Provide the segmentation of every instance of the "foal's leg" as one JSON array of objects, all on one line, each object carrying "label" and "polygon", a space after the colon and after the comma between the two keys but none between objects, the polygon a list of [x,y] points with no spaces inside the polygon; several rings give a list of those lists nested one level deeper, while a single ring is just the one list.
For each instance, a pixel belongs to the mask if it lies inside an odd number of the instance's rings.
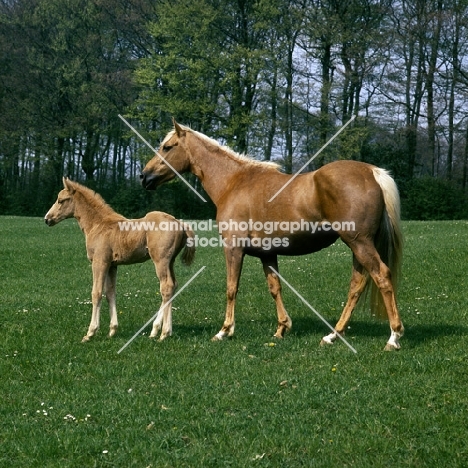
[{"label": "foal's leg", "polygon": [[160,282],[160,291],[162,302],[156,318],[153,323],[153,326],[150,338],[156,337],[162,325],[160,340],[163,340],[167,337],[172,335],[172,299],[176,286],[175,279],[172,272],[171,275],[171,263],[173,259],[162,258],[158,259],[153,259],[157,275]]},{"label": "foal's leg", "polygon": [[335,331],[322,338],[320,345],[333,344],[339,334],[344,335],[347,324],[348,324],[354,309],[361,295],[365,288],[367,281],[367,277],[364,273],[363,268],[357,261],[353,254],[353,268],[349,291],[347,301],[340,318],[335,327]]},{"label": "foal's leg", "polygon": [[231,337],[234,333],[235,325],[235,303],[238,290],[239,281],[243,263],[244,255],[241,248],[233,247],[225,247],[225,253],[227,273],[227,304],[224,324],[221,329],[212,339],[214,341],[220,341],[227,337]]},{"label": "foal's leg", "polygon": [[391,331],[391,335],[384,349],[388,351],[400,349],[399,338],[404,334],[404,328],[397,308],[394,290],[392,282],[390,269],[382,261],[373,244],[365,243],[361,243],[360,245],[352,247],[354,253],[358,262],[367,270],[379,289],[382,296],[389,320]]},{"label": "foal's leg", "polygon": [[276,304],[278,323],[277,331],[273,336],[277,338],[283,338],[285,332],[290,330],[292,326],[292,322],[284,306],[281,293],[281,284],[277,274],[272,271],[271,266],[278,272],[278,265],[277,256],[275,256],[262,259],[263,268],[267,281],[269,290]]},{"label": "foal's leg", "polygon": [[91,339],[99,328],[100,318],[100,311],[102,300],[103,287],[108,273],[109,265],[99,261],[93,260],[92,266],[93,276],[92,299],[92,303],[93,305],[91,321],[88,330],[87,334],[83,337],[82,342],[86,342]]},{"label": "foal's leg", "polygon": [[118,321],[116,303],[116,286],[117,266],[111,266],[109,270],[107,275],[105,284],[106,292],[106,297],[109,305],[110,317],[110,328],[109,337],[113,337],[116,333],[118,328]]}]

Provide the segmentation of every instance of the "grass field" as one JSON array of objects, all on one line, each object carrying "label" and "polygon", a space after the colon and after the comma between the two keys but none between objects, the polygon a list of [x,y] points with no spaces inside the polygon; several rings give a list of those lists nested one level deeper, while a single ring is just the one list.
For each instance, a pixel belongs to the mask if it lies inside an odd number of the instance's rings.
[{"label": "grass field", "polygon": [[[85,254],[84,237],[73,219],[49,229],[40,218],[0,217],[0,467],[461,467],[467,465],[468,365],[468,222],[405,222],[404,227],[406,242],[399,306],[406,329],[401,352],[382,352],[389,335],[388,324],[371,318],[365,308],[356,312],[346,337],[358,353],[352,353],[342,342],[321,349],[319,341],[329,329],[284,285],[284,301],[293,320],[293,330],[281,341],[272,342],[277,319],[258,260],[247,257],[240,286],[234,339],[222,342],[209,341],[222,325],[225,303],[225,266],[220,249],[199,248],[195,263],[187,269],[177,261],[178,285],[183,285],[202,265],[207,267],[175,301],[173,336],[164,342],[149,340],[147,330],[118,355],[118,351],[159,307],[158,285],[151,262],[119,269],[117,296],[120,330],[114,339],[107,338],[109,318],[104,304],[99,335],[88,344],[80,343],[90,321],[91,270]],[[312,256],[280,259],[280,272],[333,326],[339,316],[350,278],[350,252],[341,242]]]}]

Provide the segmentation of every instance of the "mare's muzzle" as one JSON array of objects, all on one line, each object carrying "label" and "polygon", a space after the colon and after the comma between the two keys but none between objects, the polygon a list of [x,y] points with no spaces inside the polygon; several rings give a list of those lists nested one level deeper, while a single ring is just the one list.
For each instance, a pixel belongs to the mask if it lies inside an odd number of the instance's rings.
[{"label": "mare's muzzle", "polygon": [[155,190],[158,184],[158,179],[159,177],[155,175],[143,172],[140,174],[140,178],[142,186],[147,190]]}]

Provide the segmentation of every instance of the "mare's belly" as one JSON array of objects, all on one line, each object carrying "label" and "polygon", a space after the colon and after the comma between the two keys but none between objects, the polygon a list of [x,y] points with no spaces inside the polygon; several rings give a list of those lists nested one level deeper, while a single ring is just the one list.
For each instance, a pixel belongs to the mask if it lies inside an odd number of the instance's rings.
[{"label": "mare's belly", "polygon": [[266,236],[260,237],[249,237],[249,242],[244,241],[245,244],[244,249],[247,254],[254,256],[263,256],[270,254],[292,256],[309,254],[323,249],[333,244],[339,237],[335,231],[321,231],[313,233],[308,232],[306,233],[302,232],[298,234],[284,233],[275,235],[270,237]]}]

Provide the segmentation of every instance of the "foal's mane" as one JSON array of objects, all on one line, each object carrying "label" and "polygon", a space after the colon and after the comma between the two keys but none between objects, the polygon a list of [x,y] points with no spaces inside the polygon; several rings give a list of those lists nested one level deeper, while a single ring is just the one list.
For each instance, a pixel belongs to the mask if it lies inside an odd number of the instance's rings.
[{"label": "foal's mane", "polygon": [[122,218],[122,216],[115,212],[105,201],[100,194],[89,188],[77,182],[72,181],[68,179],[67,182],[77,193],[81,195],[86,202],[88,209],[99,212],[100,216],[104,217],[105,216],[116,215]]},{"label": "foal's mane", "polygon": [[[192,133],[194,135],[204,142],[210,145],[215,147],[225,154],[227,157],[243,164],[252,167],[276,169],[278,170],[280,166],[276,163],[269,161],[263,161],[255,160],[244,154],[241,154],[236,152],[227,146],[221,145],[220,143],[204,134],[191,129],[191,128],[178,124],[184,131]],[[175,133],[175,130],[172,130],[165,138],[162,143],[163,146]]]}]

